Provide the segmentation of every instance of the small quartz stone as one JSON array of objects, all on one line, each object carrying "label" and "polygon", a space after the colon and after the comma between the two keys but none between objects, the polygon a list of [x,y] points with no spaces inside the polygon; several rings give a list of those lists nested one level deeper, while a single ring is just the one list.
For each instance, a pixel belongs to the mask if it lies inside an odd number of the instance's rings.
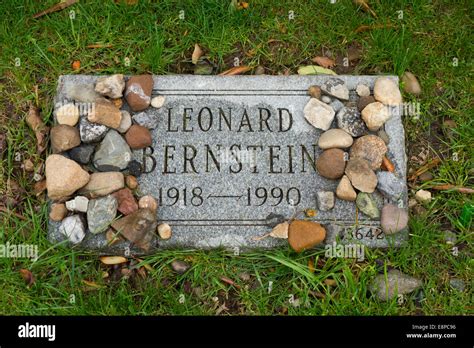
[{"label": "small quartz stone", "polygon": [[56,109],[55,113],[58,124],[62,124],[70,126],[75,126],[79,120],[80,114],[78,106],[77,106],[73,103],[69,103],[64,105],[63,105]]},{"label": "small quartz stone", "polygon": [[179,260],[175,260],[171,262],[171,267],[173,270],[174,271],[179,274],[184,274],[190,267],[190,266],[187,262]]},{"label": "small quartz stone", "polygon": [[402,99],[400,91],[398,87],[395,82],[391,79],[387,77],[380,77],[375,81],[374,88],[374,96],[376,100],[386,105],[396,106],[402,103]]},{"label": "small quartz stone", "polygon": [[390,119],[392,115],[388,107],[379,102],[375,102],[367,105],[362,111],[362,118],[370,131],[377,131],[381,127]]},{"label": "small quartz stone", "polygon": [[129,112],[125,110],[121,110],[121,112],[122,116],[120,125],[117,129],[117,131],[123,134],[124,133],[128,131],[132,124],[132,120],[131,116]]},{"label": "small quartz stone", "polygon": [[318,204],[319,210],[324,211],[328,211],[332,209],[334,207],[335,201],[334,193],[330,191],[318,191],[316,195],[317,200]]},{"label": "small quartz stone", "polygon": [[348,100],[349,98],[349,91],[344,81],[338,78],[331,78],[327,80],[321,85],[321,90],[325,93],[333,97],[343,100]]},{"label": "small quartz stone", "polygon": [[151,209],[152,211],[156,211],[158,209],[158,205],[156,199],[149,195],[141,197],[138,203],[140,209],[146,209],[144,208]]},{"label": "small quartz stone", "polygon": [[89,201],[90,200],[86,197],[82,196],[76,196],[75,198],[66,202],[66,207],[69,211],[76,212],[87,212]]},{"label": "small quartz stone", "polygon": [[172,232],[171,228],[169,224],[164,223],[159,225],[158,224],[157,231],[161,239],[166,240],[171,238]]},{"label": "small quartz stone", "polygon": [[422,203],[428,203],[431,201],[432,197],[431,192],[426,190],[425,190],[421,189],[423,190],[418,190],[415,195],[415,199],[419,202]]},{"label": "small quartz stone", "polygon": [[125,87],[124,76],[121,74],[113,74],[115,75],[101,77],[97,79],[95,87],[95,91],[99,93],[104,96],[112,98],[122,98],[122,93]]},{"label": "small quartz stone", "polygon": [[318,145],[321,149],[338,148],[347,148],[351,146],[353,142],[353,138],[346,132],[340,129],[333,128],[335,129],[330,129],[322,134],[321,135],[318,141]]},{"label": "small quartz stone", "polygon": [[370,88],[367,86],[362,84],[358,84],[356,88],[356,93],[361,97],[365,97],[370,95]]},{"label": "small quartz stone", "polygon": [[304,108],[304,116],[307,121],[316,128],[324,130],[328,130],[330,127],[335,115],[335,113],[331,106],[328,105],[315,98],[311,98]]},{"label": "small quartz stone", "polygon": [[69,242],[75,245],[80,243],[84,239],[85,235],[85,229],[83,221],[79,215],[73,215],[63,219],[59,228],[59,232],[67,238]]},{"label": "small quartz stone", "polygon": [[161,96],[160,94],[160,96],[156,96],[151,99],[151,106],[155,108],[160,108],[164,105],[165,101],[165,96]]},{"label": "small quartz stone", "polygon": [[327,104],[330,104],[332,101],[331,97],[323,95],[320,99],[321,99],[321,101]]}]

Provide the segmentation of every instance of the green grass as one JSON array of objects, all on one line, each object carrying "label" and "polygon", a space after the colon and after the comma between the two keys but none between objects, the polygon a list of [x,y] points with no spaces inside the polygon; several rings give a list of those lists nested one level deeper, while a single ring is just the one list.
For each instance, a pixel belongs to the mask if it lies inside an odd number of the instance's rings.
[{"label": "green grass", "polygon": [[[361,315],[438,315],[473,314],[472,269],[473,225],[463,226],[459,219],[463,206],[474,203],[471,196],[450,191],[434,192],[434,199],[422,214],[411,214],[411,237],[407,245],[397,249],[367,251],[365,261],[358,263],[350,259],[325,259],[322,251],[313,251],[298,255],[286,248],[237,256],[224,250],[205,251],[165,251],[144,260],[154,268],[145,278],[135,275],[127,279],[117,275],[121,271],[103,267],[96,256],[61,247],[54,248],[46,241],[47,207],[43,196],[35,197],[33,175],[23,170],[15,159],[17,153],[32,160],[38,169],[46,157],[36,155],[34,135],[24,121],[29,102],[40,106],[44,122],[50,123],[57,78],[61,74],[73,74],[71,65],[74,60],[81,60],[81,74],[140,73],[168,74],[190,72],[190,57],[195,43],[199,43],[219,72],[230,68],[236,56],[245,65],[264,65],[268,74],[295,73],[299,65],[310,64],[310,58],[328,51],[342,58],[355,43],[363,48],[361,60],[350,69],[353,74],[401,74],[408,70],[418,75],[423,87],[423,95],[417,99],[405,94],[406,99],[421,102],[421,118],[405,120],[409,158],[418,155],[423,148],[442,158],[442,163],[433,170],[434,180],[415,186],[428,188],[435,184],[451,184],[473,187],[473,156],[474,142],[472,98],[472,21],[469,16],[474,10],[473,1],[370,1],[378,19],[360,10],[350,1],[251,1],[248,9],[235,12],[225,0],[139,2],[131,6],[122,3],[83,1],[65,10],[33,20],[31,15],[54,4],[57,0],[43,1],[5,1],[0,4],[1,77],[0,90],[0,132],[6,134],[8,145],[0,162],[0,204],[12,204],[12,210],[25,218],[1,212],[0,238],[1,242],[37,244],[43,254],[37,262],[21,259],[0,259],[0,314],[122,315],[213,314],[220,308],[220,314]],[[375,275],[388,267],[393,267],[423,280],[423,290],[408,295],[404,303],[377,301],[368,290],[368,285]],[[175,275],[168,265],[175,259],[186,259],[193,267],[184,275]],[[457,232],[459,254],[455,256],[443,237],[445,230]],[[21,268],[30,269],[36,278],[35,284],[27,288],[19,272]],[[463,293],[450,289],[450,277],[462,278],[468,286]],[[390,23],[393,27],[355,33],[357,26]],[[239,289],[224,283],[219,279],[224,276],[237,282]],[[456,122],[457,128],[447,129],[442,123],[449,118]],[[111,47],[91,49],[85,46],[100,43]],[[7,179],[16,181],[20,189],[11,189]],[[94,282],[101,288],[87,287],[82,280]],[[317,270],[312,274],[307,265],[313,260]],[[327,278],[336,280],[336,286],[324,285]],[[295,306],[288,301],[292,295],[301,305]],[[76,19],[69,19],[69,10],[75,10]],[[239,279],[242,273],[249,274],[250,280]],[[399,20],[397,10],[403,10],[403,19]],[[289,10],[294,12],[294,19],[288,20]],[[410,160],[409,167],[417,168],[418,164]],[[15,58],[19,58],[21,65],[15,67]],[[104,271],[109,271],[109,278],[102,277]],[[184,11],[184,19],[179,18],[180,10]],[[452,66],[455,57],[459,65]]]}]

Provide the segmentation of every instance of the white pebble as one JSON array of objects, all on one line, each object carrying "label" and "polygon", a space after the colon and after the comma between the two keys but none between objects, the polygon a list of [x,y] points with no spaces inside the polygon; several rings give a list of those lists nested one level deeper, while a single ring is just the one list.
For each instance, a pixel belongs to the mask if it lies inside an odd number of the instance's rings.
[{"label": "white pebble", "polygon": [[164,105],[165,99],[165,97],[163,96],[156,96],[151,99],[151,106],[155,108],[160,108]]}]

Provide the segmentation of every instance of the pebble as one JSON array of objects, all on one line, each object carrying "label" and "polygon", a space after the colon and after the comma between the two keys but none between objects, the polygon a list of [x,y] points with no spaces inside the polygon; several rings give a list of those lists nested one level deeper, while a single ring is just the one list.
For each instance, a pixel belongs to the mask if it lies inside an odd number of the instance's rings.
[{"label": "pebble", "polygon": [[147,128],[151,130],[155,128],[157,128],[156,127],[158,123],[158,118],[155,114],[151,113],[142,112],[137,114],[136,114],[132,117],[134,122],[139,125]]},{"label": "pebble", "polygon": [[359,192],[356,199],[356,204],[359,210],[366,215],[373,219],[377,219],[380,217],[380,213],[378,208],[371,194],[370,194],[363,192]]},{"label": "pebble", "polygon": [[308,88],[308,94],[313,98],[320,99],[321,97],[321,88],[319,86],[313,85]]},{"label": "pebble", "polygon": [[351,107],[343,107],[336,115],[338,127],[342,129],[352,136],[355,137],[359,137],[366,133],[367,129],[364,122],[361,118],[360,113],[357,108]]},{"label": "pebble", "polygon": [[449,283],[452,288],[461,292],[464,292],[466,286],[464,281],[462,279],[456,278],[451,278],[449,281]]},{"label": "pebble", "polygon": [[396,233],[401,231],[407,227],[408,221],[408,214],[406,210],[399,207],[391,204],[387,204],[382,208],[381,215],[381,226],[384,233],[388,235]]},{"label": "pebble", "polygon": [[126,169],[132,158],[132,154],[130,148],[126,142],[118,132],[114,130],[110,130],[99,145],[93,157],[93,163],[96,168],[101,171],[116,171]]},{"label": "pebble", "polygon": [[77,146],[81,143],[79,132],[77,128],[71,126],[65,125],[57,125],[52,128],[50,132],[51,144],[53,153],[58,153],[69,150]]},{"label": "pebble", "polygon": [[190,269],[190,265],[187,262],[179,260],[173,260],[171,263],[171,267],[173,270],[174,271],[179,274],[183,274],[188,270]]},{"label": "pebble", "polygon": [[76,147],[72,149],[68,153],[71,159],[81,164],[87,164],[90,162],[95,149],[95,146],[90,144],[83,144],[81,145]]},{"label": "pebble", "polygon": [[172,235],[172,231],[170,225],[166,223],[163,223],[159,225],[158,224],[157,231],[161,239],[165,240],[170,239]]},{"label": "pebble", "polygon": [[383,104],[379,102],[375,102],[367,105],[362,111],[362,118],[370,131],[376,131],[380,129],[392,116],[390,111],[388,107]]},{"label": "pebble", "polygon": [[363,159],[359,158],[351,158],[348,162],[345,169],[345,173],[351,182],[352,186],[360,191],[368,193],[373,193],[377,185],[377,176],[370,167],[367,161]]},{"label": "pebble", "polygon": [[124,175],[120,172],[101,172],[99,173],[93,173],[90,175],[90,179],[87,185],[82,188],[78,193],[94,198],[105,196],[120,189],[124,188]]},{"label": "pebble", "polygon": [[340,148],[346,148],[350,147],[353,143],[353,139],[348,133],[341,129],[330,129],[322,134],[321,135],[318,141],[318,145],[321,149]]},{"label": "pebble", "polygon": [[113,222],[112,227],[128,240],[146,251],[149,250],[157,225],[156,219],[156,215],[151,209],[140,209],[133,213]]},{"label": "pebble", "polygon": [[402,103],[402,99],[400,91],[398,87],[394,81],[387,77],[380,77],[375,81],[374,90],[374,96],[376,100],[386,105],[396,106]]},{"label": "pebble", "polygon": [[126,142],[127,142],[131,149],[142,149],[152,145],[152,139],[150,131],[145,127],[138,125],[132,125],[129,129],[125,135]]},{"label": "pebble", "polygon": [[315,98],[311,98],[304,108],[304,117],[310,124],[316,128],[323,130],[328,130],[330,127],[335,115],[335,113],[331,106],[328,105]]},{"label": "pebble", "polygon": [[125,83],[123,74],[113,74],[115,75],[99,77],[96,82],[95,87],[95,91],[100,94],[107,97],[115,99],[122,97],[122,93],[125,87]]},{"label": "pebble", "polygon": [[325,102],[323,103],[330,104],[332,102],[332,98],[331,98],[328,96],[323,95],[321,98],[321,101]]},{"label": "pebble", "polygon": [[151,95],[153,87],[153,79],[151,75],[140,75],[136,76],[132,76],[126,83],[125,96],[126,100],[130,107],[134,111],[141,111],[145,109],[150,105],[151,99]]},{"label": "pebble", "polygon": [[402,76],[403,87],[405,91],[406,92],[417,96],[421,94],[421,87],[416,77],[413,73],[406,71]]},{"label": "pebble", "polygon": [[358,102],[357,103],[358,110],[361,112],[366,106],[377,101],[375,99],[373,96],[365,96],[367,97],[363,97],[359,98]]},{"label": "pebble", "polygon": [[387,147],[382,139],[374,135],[367,135],[359,138],[355,140],[351,148],[350,153],[350,158],[361,158],[367,160],[369,164],[371,169],[376,170],[380,168],[383,158],[387,151]]},{"label": "pebble", "polygon": [[94,106],[90,112],[89,112],[87,117],[89,122],[100,124],[115,129],[120,127],[122,115],[120,109],[116,107],[113,103],[109,102],[95,102]]},{"label": "pebble", "polygon": [[129,163],[128,168],[128,170],[129,174],[133,176],[138,177],[142,174],[142,167],[141,163],[135,160],[133,160]]},{"label": "pebble", "polygon": [[355,201],[357,196],[357,195],[349,179],[346,175],[343,175],[337,187],[336,192],[336,196],[340,199],[348,201]]},{"label": "pebble", "polygon": [[338,78],[329,78],[331,79],[325,81],[321,86],[321,90],[325,93],[333,97],[343,100],[348,100],[349,98],[349,91],[344,81]]},{"label": "pebble", "polygon": [[430,191],[425,190],[421,189],[416,192],[415,197],[416,200],[421,203],[428,203],[432,200],[432,196]]},{"label": "pebble", "polygon": [[433,180],[434,176],[433,175],[430,171],[428,171],[419,175],[418,178],[420,181],[425,182]]},{"label": "pebble", "polygon": [[60,155],[55,155],[53,154],[48,157],[46,161],[45,171],[46,177],[46,184],[49,198],[53,200],[61,199],[71,195],[73,193],[87,184],[89,180],[90,176],[86,171],[82,169],[80,165],[75,162]]},{"label": "pebble", "polygon": [[356,93],[357,93],[359,97],[365,97],[370,96],[370,88],[367,86],[362,84],[358,84],[356,88]]},{"label": "pebble", "polygon": [[115,218],[117,213],[118,203],[115,197],[110,195],[102,198],[92,199],[89,203],[89,207],[87,211],[87,216],[88,226],[91,233],[96,234],[106,231],[109,227],[112,222]]},{"label": "pebble", "polygon": [[265,68],[262,66],[257,66],[255,70],[255,75],[264,75],[265,73]]},{"label": "pebble", "polygon": [[29,159],[25,159],[23,162],[22,166],[25,171],[28,172],[32,172],[36,169],[35,168],[33,161]]},{"label": "pebble", "polygon": [[79,215],[73,215],[63,219],[61,224],[59,228],[59,232],[67,238],[71,243],[75,245],[80,243],[84,238],[86,233],[83,221]]},{"label": "pebble", "polygon": [[71,126],[75,126],[78,122],[79,121],[80,113],[78,106],[77,106],[73,103],[68,103],[63,105],[56,109],[55,113],[56,119],[59,125],[60,124]]},{"label": "pebble", "polygon": [[323,242],[326,236],[326,231],[324,227],[318,223],[310,221],[300,220],[294,220],[289,224],[288,236],[288,240],[289,244],[294,251],[299,252],[313,247]]},{"label": "pebble", "polygon": [[382,301],[386,301],[395,298],[400,294],[407,294],[412,292],[422,286],[422,282],[418,279],[404,274],[398,270],[392,269],[385,274],[380,274],[376,276],[369,286],[370,291],[375,294],[378,299]]},{"label": "pebble", "polygon": [[98,142],[104,137],[108,130],[106,126],[89,122],[87,117],[81,117],[79,123],[79,129],[81,140],[82,142],[87,143]]},{"label": "pebble", "polygon": [[62,221],[66,216],[68,212],[68,211],[64,203],[53,203],[50,210],[49,217],[52,220],[58,222],[58,221]]},{"label": "pebble", "polygon": [[123,188],[113,193],[113,196],[117,199],[118,205],[118,206],[117,210],[124,215],[128,215],[138,210],[138,205],[133,195],[131,190],[128,188]]},{"label": "pebble", "polygon": [[132,124],[132,120],[131,116],[129,112],[125,110],[121,110],[121,121],[120,125],[116,130],[121,133],[126,133],[131,126]]},{"label": "pebble", "polygon": [[389,144],[390,140],[390,139],[387,133],[384,130],[380,130],[377,132],[377,136],[381,138],[387,146]]},{"label": "pebble", "polygon": [[164,105],[165,101],[165,96],[159,95],[161,96],[156,96],[151,99],[151,106],[155,108],[160,108]]},{"label": "pebble", "polygon": [[329,149],[324,151],[319,157],[316,162],[316,167],[320,175],[326,178],[331,179],[337,179],[341,177],[344,173],[345,166],[346,164],[344,152],[340,149]]},{"label": "pebble", "polygon": [[73,198],[75,199],[70,200],[65,203],[67,210],[74,212],[87,212],[89,201],[90,200],[86,197],[82,196],[77,196]]},{"label": "pebble", "polygon": [[158,204],[155,198],[149,195],[147,195],[140,198],[138,203],[139,207],[139,208],[144,209],[146,208],[156,212],[158,208]]},{"label": "pebble", "polygon": [[72,99],[78,102],[87,103],[93,103],[99,100],[106,100],[101,95],[94,90],[94,86],[91,82],[90,84],[69,84],[65,86],[65,92],[68,97],[68,99]]},{"label": "pebble", "polygon": [[377,174],[377,189],[387,198],[393,202],[398,202],[399,199],[403,198],[405,191],[405,187],[404,183],[401,179],[394,175],[394,173],[386,171],[378,171]]},{"label": "pebble", "polygon": [[126,186],[132,190],[136,189],[138,187],[138,183],[136,177],[133,176],[133,175],[129,175],[125,177]]},{"label": "pebble", "polygon": [[344,107],[344,104],[340,101],[338,99],[334,99],[330,104],[330,105],[336,113]]},{"label": "pebble", "polygon": [[332,209],[334,207],[335,203],[335,199],[334,192],[330,191],[318,191],[316,194],[318,205],[320,211],[328,211]]}]

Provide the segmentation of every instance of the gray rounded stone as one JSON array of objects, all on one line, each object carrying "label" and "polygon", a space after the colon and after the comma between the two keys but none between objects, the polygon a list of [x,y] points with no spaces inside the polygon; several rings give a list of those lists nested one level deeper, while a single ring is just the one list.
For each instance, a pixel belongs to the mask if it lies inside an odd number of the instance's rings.
[{"label": "gray rounded stone", "polygon": [[118,203],[115,197],[109,195],[101,198],[90,200],[89,205],[87,212],[88,227],[91,233],[95,234],[100,233],[106,231],[114,219],[117,213]]},{"label": "gray rounded stone", "polygon": [[100,171],[117,171],[126,169],[132,157],[132,153],[129,146],[120,134],[114,130],[110,130],[99,145],[94,155],[93,162],[94,166]]},{"label": "gray rounded stone", "polygon": [[404,274],[398,270],[393,269],[384,274],[380,274],[375,277],[373,281],[369,286],[370,291],[376,295],[378,299],[384,301],[389,300],[394,298],[400,294],[407,294],[417,289],[422,285],[422,281],[413,277]]},{"label": "gray rounded stone", "polygon": [[342,129],[354,137],[358,137],[363,135],[368,131],[364,122],[361,118],[361,114],[356,107],[344,107],[338,111],[336,116],[337,120],[338,127]]},{"label": "gray rounded stone", "polygon": [[95,146],[90,144],[82,144],[81,146],[77,147],[74,148],[69,151],[69,154],[70,158],[77,162],[81,164],[87,164],[89,163],[94,152]]},{"label": "gray rounded stone", "polygon": [[345,83],[342,79],[336,78],[331,78],[323,83],[321,86],[321,90],[325,93],[333,97],[343,100],[348,100],[349,98],[349,91]]},{"label": "gray rounded stone", "polygon": [[404,182],[393,174],[392,172],[384,171],[377,171],[377,189],[388,199],[393,202],[397,202],[404,197],[405,189],[406,186]]},{"label": "gray rounded stone", "polygon": [[328,191],[318,191],[316,195],[319,209],[322,211],[328,211],[332,209],[334,207],[335,203],[335,197],[334,192]]},{"label": "gray rounded stone", "polygon": [[381,226],[383,231],[387,234],[393,234],[401,231],[407,227],[408,221],[408,214],[406,210],[402,209],[397,206],[391,204],[387,204],[382,208],[381,217]]}]

